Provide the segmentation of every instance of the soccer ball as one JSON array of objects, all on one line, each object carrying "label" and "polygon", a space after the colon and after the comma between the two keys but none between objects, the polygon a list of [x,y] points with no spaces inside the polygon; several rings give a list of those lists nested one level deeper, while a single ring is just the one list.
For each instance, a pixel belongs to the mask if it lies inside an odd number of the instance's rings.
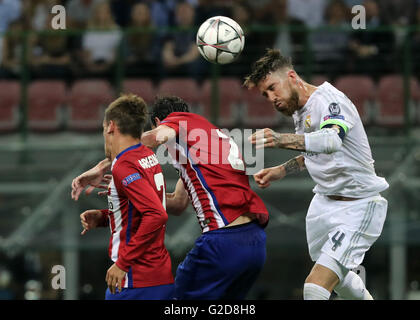
[{"label": "soccer ball", "polygon": [[223,16],[216,16],[208,19],[201,25],[197,33],[196,42],[199,52],[207,61],[218,64],[227,64],[232,62],[237,58],[244,48],[245,40],[243,31],[239,24],[230,18]]}]

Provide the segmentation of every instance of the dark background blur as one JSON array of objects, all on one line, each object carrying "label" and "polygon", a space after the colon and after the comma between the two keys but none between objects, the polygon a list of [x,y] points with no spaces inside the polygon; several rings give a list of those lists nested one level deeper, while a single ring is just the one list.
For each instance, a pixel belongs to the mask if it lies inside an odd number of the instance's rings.
[{"label": "dark background blur", "polygon": [[[285,132],[294,132],[292,120],[281,116],[255,90],[247,91],[241,85],[253,62],[268,48],[279,48],[286,55],[292,56],[295,69],[305,80],[316,85],[328,81],[347,94],[358,109],[369,137],[378,175],[386,177],[391,187],[384,195],[389,201],[388,217],[382,235],[365,257],[368,289],[376,299],[420,299],[420,222],[419,218],[420,104],[419,76],[420,66],[420,1],[402,0],[331,0],[166,1],[36,0],[0,0],[0,299],[103,299],[106,286],[103,278],[111,263],[107,253],[109,229],[94,230],[81,237],[79,214],[87,209],[106,207],[106,200],[97,196],[83,197],[76,203],[70,199],[70,180],[103,158],[103,141],[101,130],[104,107],[122,92],[135,92],[150,103],[157,94],[173,94],[181,96],[190,103],[194,111],[204,115],[222,128],[254,129],[268,127]],[[272,216],[267,231],[267,261],[263,272],[248,297],[252,299],[302,299],[303,282],[312,265],[307,250],[304,220],[314,185],[306,172],[280,181],[262,192],[251,180],[252,186],[264,200]],[[199,55],[195,45],[195,35],[200,24],[216,14],[231,17],[241,25],[245,33],[245,48],[236,62],[221,66],[210,64]],[[174,271],[201,232],[190,206],[182,217],[169,217],[166,243],[172,257]],[[56,3],[66,7],[66,30],[53,30],[51,9]],[[297,154],[292,151],[268,150],[265,154],[265,166],[280,164]],[[51,285],[53,265],[64,265],[66,269],[66,290],[54,290]],[[360,4],[366,8],[366,30],[352,29],[352,6]],[[168,191],[173,190],[178,175],[170,165],[163,165]]]}]

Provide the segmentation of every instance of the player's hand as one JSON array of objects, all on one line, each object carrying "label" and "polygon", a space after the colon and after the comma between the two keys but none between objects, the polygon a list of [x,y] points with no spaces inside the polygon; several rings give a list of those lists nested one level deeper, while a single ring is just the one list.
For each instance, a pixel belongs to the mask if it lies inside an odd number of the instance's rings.
[{"label": "player's hand", "polygon": [[87,231],[95,228],[98,227],[103,218],[103,213],[99,210],[87,210],[80,215],[81,222],[83,229],[83,230],[80,235],[84,235]]},{"label": "player's hand", "polygon": [[120,293],[122,289],[122,281],[124,278],[126,274],[126,272],[122,270],[114,263],[108,270],[107,272],[105,282],[106,280],[109,289],[112,294],[116,294],[116,287],[118,287]]},{"label": "player's hand", "polygon": [[255,144],[256,145],[256,149],[265,148],[270,147],[268,148],[273,148],[279,146],[280,142],[280,134],[275,132],[272,129],[266,128],[265,129],[259,130],[252,134],[248,139],[251,144]]},{"label": "player's hand", "polygon": [[110,161],[106,159],[100,162],[99,164],[87,171],[75,178],[72,182],[72,187],[71,196],[73,200],[77,201],[80,195],[85,188],[88,187],[85,192],[88,196],[96,187],[104,189],[103,181],[104,183],[104,175],[107,169],[110,165]]},{"label": "player's hand", "polygon": [[268,168],[260,170],[259,172],[253,175],[255,181],[260,188],[266,188],[270,186],[270,182],[273,181],[281,179],[285,176],[285,171],[283,167],[282,166],[278,166],[276,167]]},{"label": "player's hand", "polygon": [[102,180],[102,184],[96,188],[106,189],[103,191],[99,191],[98,194],[100,196],[106,196],[108,193],[108,188],[110,183],[112,179],[112,175],[107,174],[103,176]]}]

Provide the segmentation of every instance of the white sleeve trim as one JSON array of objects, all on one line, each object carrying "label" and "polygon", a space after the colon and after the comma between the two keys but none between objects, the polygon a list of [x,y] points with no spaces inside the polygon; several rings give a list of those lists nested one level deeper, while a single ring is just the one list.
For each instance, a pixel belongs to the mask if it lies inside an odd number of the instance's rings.
[{"label": "white sleeve trim", "polygon": [[322,153],[330,154],[335,152],[339,150],[342,145],[342,141],[337,132],[337,131],[331,128],[325,128],[320,130],[309,133],[304,133],[305,141],[305,149],[307,152]]}]

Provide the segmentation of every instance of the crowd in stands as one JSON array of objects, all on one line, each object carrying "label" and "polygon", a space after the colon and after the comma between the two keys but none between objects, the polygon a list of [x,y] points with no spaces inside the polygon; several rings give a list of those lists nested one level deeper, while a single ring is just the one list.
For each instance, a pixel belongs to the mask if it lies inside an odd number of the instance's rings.
[{"label": "crowd in stands", "polygon": [[[310,64],[314,74],[324,74],[333,79],[343,73],[364,73],[376,77],[399,70],[406,53],[405,49],[407,32],[411,40],[410,50],[414,75],[420,71],[420,30],[400,27],[420,25],[420,0],[414,0],[234,0],[74,0],[0,0],[0,57],[0,78],[18,78],[22,70],[23,62],[26,58],[30,78],[58,78],[70,80],[87,77],[112,77],[119,61],[123,63],[125,76],[146,77],[156,80],[170,76],[189,76],[199,80],[210,73],[210,64],[200,57],[195,46],[195,33],[199,25],[209,17],[217,15],[229,16],[238,22],[245,31],[246,43],[244,51],[236,62],[221,68],[222,74],[241,77],[248,72],[250,64],[263,53],[266,47],[280,48],[284,54],[292,56],[297,70],[301,71]],[[57,4],[65,6],[67,29],[75,32],[52,31],[51,20],[54,16],[50,9]],[[352,5],[365,5],[367,30],[351,30]],[[21,31],[33,31],[26,38]],[[374,29],[382,26],[394,26],[390,28]],[[123,37],[123,29],[128,31]],[[27,40],[27,46],[22,45]]]}]

